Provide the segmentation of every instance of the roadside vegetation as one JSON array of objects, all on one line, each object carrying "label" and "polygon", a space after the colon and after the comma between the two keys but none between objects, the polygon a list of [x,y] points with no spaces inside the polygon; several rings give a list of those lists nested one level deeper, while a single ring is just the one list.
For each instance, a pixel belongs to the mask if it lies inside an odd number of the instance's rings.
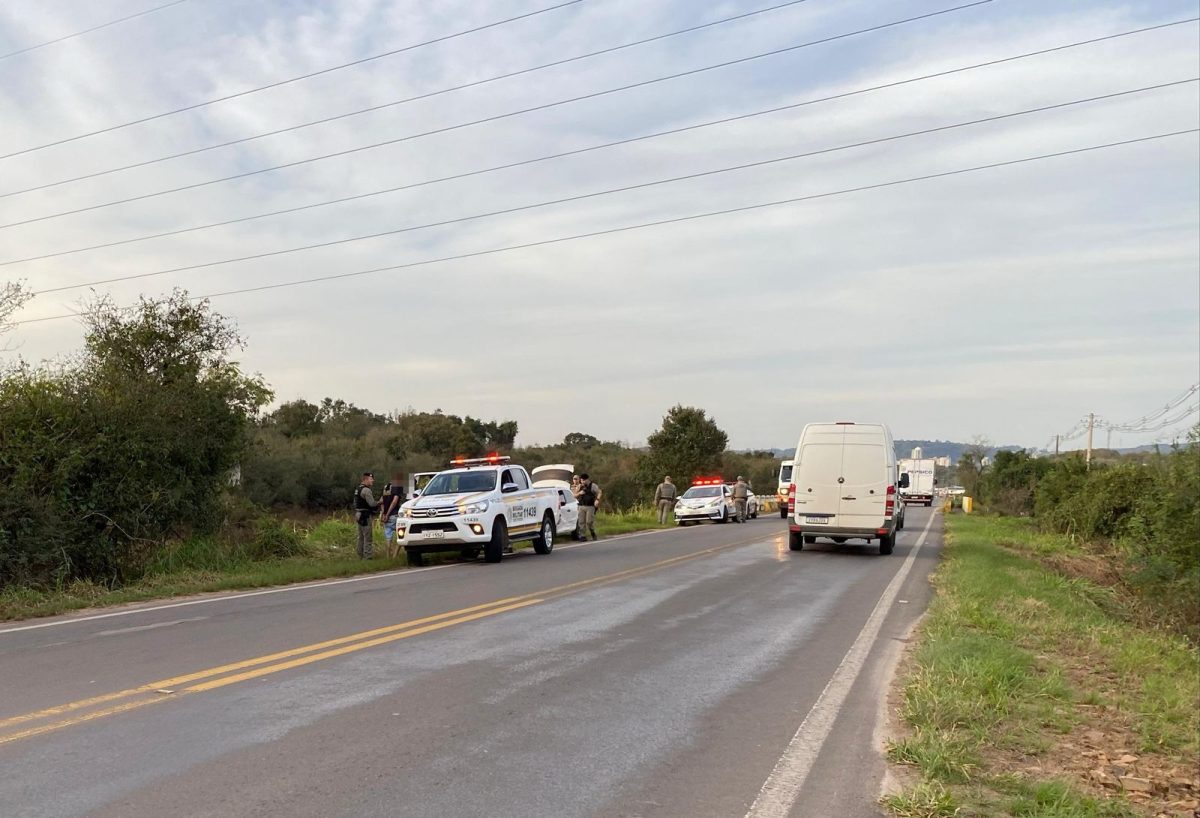
[{"label": "roadside vegetation", "polygon": [[[664,474],[670,472],[681,486],[699,474],[744,474],[765,493],[773,493],[778,462],[770,452],[727,452],[727,436],[702,409],[679,406],[670,409],[644,450],[573,431],[559,445],[516,448],[518,422],[408,410],[381,415],[337,399],[289,401],[267,412],[273,393],[263,377],[243,371],[236,358],[246,344],[230,321],[179,291],[163,299],[145,299],[131,311],[101,299],[84,311],[85,343],[77,355],[43,364],[0,358],[0,618],[10,619],[98,605],[201,592],[257,587],[405,567],[404,557],[388,558],[377,529],[376,560],[357,561],[349,509],[360,472],[373,469],[382,485],[392,474],[439,470],[456,455],[476,456],[500,449],[526,467],[569,462],[592,475],[606,495],[596,526],[602,537],[654,528],[657,516],[645,505]],[[0,287],[0,336],[7,316],[29,297],[21,287]]]},{"label": "roadside vegetation", "polygon": [[981,504],[985,514],[949,514],[944,560],[935,577],[937,594],[904,670],[899,712],[908,731],[890,747],[890,759],[914,770],[914,783],[885,802],[899,816],[1030,816],[1072,818],[1111,816],[1194,816],[1200,805],[1200,451],[1195,430],[1188,444],[1169,451],[1094,462],[1089,470],[1077,455],[1038,460],[1020,452],[999,452],[987,468],[969,452],[959,464],[958,479]]}]

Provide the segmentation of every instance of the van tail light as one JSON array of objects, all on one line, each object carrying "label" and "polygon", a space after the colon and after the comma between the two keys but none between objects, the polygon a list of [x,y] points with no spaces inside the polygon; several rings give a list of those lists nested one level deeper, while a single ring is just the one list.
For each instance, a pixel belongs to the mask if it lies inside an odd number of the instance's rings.
[{"label": "van tail light", "polygon": [[885,509],[885,516],[890,517],[894,516],[896,499],[896,488],[893,484],[887,487],[887,493]]},{"label": "van tail light", "polygon": [[788,488],[786,500],[788,511],[791,512],[795,507],[795,500],[797,488],[795,483],[791,483]]}]

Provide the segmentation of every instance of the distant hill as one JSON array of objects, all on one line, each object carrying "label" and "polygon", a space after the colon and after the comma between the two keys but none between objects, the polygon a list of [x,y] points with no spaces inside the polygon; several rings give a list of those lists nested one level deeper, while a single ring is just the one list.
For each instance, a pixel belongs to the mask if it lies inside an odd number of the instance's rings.
[{"label": "distant hill", "polygon": [[[920,447],[923,451],[923,455],[930,458],[943,457],[949,457],[952,462],[957,462],[969,443],[935,440],[922,440],[903,439],[894,441],[897,457],[910,457],[913,448]],[[794,456],[795,448],[778,448],[768,450],[780,459],[789,459]],[[989,456],[1000,450],[1013,451],[1020,451],[1023,447],[1012,445],[993,447],[989,452]]]}]

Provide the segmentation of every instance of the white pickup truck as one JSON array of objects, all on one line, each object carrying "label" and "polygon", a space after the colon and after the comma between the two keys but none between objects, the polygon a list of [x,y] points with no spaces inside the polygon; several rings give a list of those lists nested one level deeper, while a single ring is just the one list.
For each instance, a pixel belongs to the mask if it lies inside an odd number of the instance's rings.
[{"label": "white pickup truck", "polygon": [[509,463],[509,458],[495,455],[486,458],[454,460],[450,469],[440,472],[425,485],[418,498],[404,505],[397,523],[397,542],[404,547],[410,565],[421,565],[425,553],[458,551],[466,558],[475,558],[482,549],[486,562],[500,562],[505,553],[511,553],[513,541],[529,540],[538,554],[551,554],[558,531],[562,496],[556,489],[534,487],[526,469]]}]

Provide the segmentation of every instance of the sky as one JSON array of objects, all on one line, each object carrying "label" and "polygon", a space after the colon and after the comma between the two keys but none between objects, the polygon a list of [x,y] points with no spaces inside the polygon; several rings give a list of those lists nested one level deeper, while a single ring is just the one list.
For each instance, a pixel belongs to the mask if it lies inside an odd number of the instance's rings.
[{"label": "sky", "polygon": [[[238,360],[272,384],[278,401],[337,397],[380,412],[414,409],[519,421],[521,444],[556,442],[572,430],[639,444],[675,403],[706,408],[738,448],[791,447],[807,421],[886,421],[897,438],[971,440],[1040,447],[1091,411],[1115,424],[1151,413],[1200,379],[1200,144],[1195,133],[859,192],[838,191],[1200,127],[1200,90],[1193,83],[570,202],[246,261],[38,295],[14,320],[67,315],[102,293],[122,304],[184,288],[193,296],[412,263],[782,200],[837,193],[788,204],[330,281],[213,298],[213,310],[234,319],[249,343]],[[169,195],[0,229],[0,280],[22,280],[36,292],[440,222],[1200,77],[1196,22],[604,149],[223,227],[14,264],[7,262],[397,187],[755,112],[1197,15],[1195,1],[1054,3],[1000,0],[710,71]],[[0,152],[4,155],[547,8],[563,0],[260,0],[190,0],[107,28],[0,60]],[[387,103],[777,5],[783,0],[585,0],[548,12],[235,99],[0,160],[0,195]],[[34,192],[0,196],[2,225],[431,131],[953,8],[970,0],[811,0],[674,37],[304,129]],[[163,4],[159,0],[12,0],[0,6],[0,56]],[[50,360],[79,348],[83,331],[77,318],[17,325],[8,359]],[[1113,445],[1143,445],[1172,432],[1114,435]]]}]

